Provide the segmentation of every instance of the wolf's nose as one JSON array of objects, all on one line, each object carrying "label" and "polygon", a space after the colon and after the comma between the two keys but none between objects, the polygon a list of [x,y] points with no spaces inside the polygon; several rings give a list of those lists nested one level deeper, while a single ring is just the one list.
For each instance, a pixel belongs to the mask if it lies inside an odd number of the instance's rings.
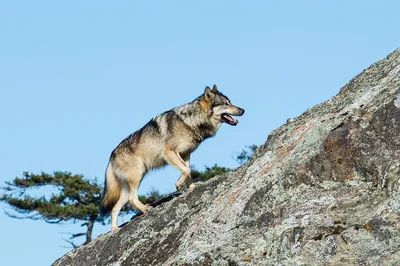
[{"label": "wolf's nose", "polygon": [[245,112],[245,110],[243,109],[241,109],[241,114],[242,116]]}]

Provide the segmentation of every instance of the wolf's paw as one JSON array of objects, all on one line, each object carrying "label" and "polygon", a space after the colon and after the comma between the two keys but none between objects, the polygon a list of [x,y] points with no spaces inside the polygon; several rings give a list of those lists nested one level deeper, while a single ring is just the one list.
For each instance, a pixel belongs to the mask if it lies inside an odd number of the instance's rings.
[{"label": "wolf's paw", "polygon": [[144,214],[148,212],[149,210],[153,208],[153,207],[148,205],[144,205],[144,206],[141,210],[142,213]]},{"label": "wolf's paw", "polygon": [[183,189],[185,184],[184,183],[180,184],[177,183],[176,185],[176,189],[177,191],[181,191]]},{"label": "wolf's paw", "polygon": [[112,227],[111,232],[113,234],[117,233],[120,229],[119,227]]}]

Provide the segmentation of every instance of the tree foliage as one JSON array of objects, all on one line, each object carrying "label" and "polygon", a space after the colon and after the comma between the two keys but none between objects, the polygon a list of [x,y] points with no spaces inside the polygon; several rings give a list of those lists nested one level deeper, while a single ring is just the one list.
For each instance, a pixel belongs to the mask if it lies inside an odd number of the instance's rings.
[{"label": "tree foliage", "polygon": [[256,145],[249,145],[251,146],[246,146],[246,148],[242,150],[236,158],[236,161],[241,165],[245,163],[250,160],[254,152],[257,147]]},{"label": "tree foliage", "polygon": [[199,171],[193,168],[192,168],[191,172],[191,176],[194,181],[196,182],[201,181],[206,181],[213,177],[217,175],[219,175],[232,171],[232,169],[224,167],[218,166],[216,163],[215,165],[211,167],[205,166],[205,170],[203,171]]}]

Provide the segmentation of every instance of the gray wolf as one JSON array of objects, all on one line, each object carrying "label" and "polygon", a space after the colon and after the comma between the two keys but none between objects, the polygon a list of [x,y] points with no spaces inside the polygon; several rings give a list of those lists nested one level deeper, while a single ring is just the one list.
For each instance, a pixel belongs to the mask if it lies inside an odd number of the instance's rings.
[{"label": "gray wolf", "polygon": [[175,108],[154,117],[144,126],[124,139],[112,152],[106,171],[105,186],[100,210],[103,215],[111,210],[111,229],[113,233],[118,230],[117,217],[122,207],[128,202],[135,208],[145,213],[152,207],[140,202],[138,198],[138,189],[145,174],[149,171],[169,164],[182,172],[176,184],[177,190],[181,190],[185,185],[189,186],[192,182],[190,176],[190,154],[206,139],[214,136],[223,122],[235,127],[239,121],[231,116],[242,116],[246,110],[231,104],[230,100],[218,90],[215,84],[212,89],[206,86],[204,93],[191,102]]}]

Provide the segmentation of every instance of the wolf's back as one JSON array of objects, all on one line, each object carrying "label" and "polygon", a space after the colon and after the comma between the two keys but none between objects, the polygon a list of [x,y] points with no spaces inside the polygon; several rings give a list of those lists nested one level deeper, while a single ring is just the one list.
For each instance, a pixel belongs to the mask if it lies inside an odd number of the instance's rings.
[{"label": "wolf's back", "polygon": [[105,183],[102,201],[100,207],[100,214],[103,215],[109,213],[114,206],[116,204],[120,197],[120,193],[121,188],[116,176],[112,168],[111,162],[110,162],[107,167],[106,172]]}]

